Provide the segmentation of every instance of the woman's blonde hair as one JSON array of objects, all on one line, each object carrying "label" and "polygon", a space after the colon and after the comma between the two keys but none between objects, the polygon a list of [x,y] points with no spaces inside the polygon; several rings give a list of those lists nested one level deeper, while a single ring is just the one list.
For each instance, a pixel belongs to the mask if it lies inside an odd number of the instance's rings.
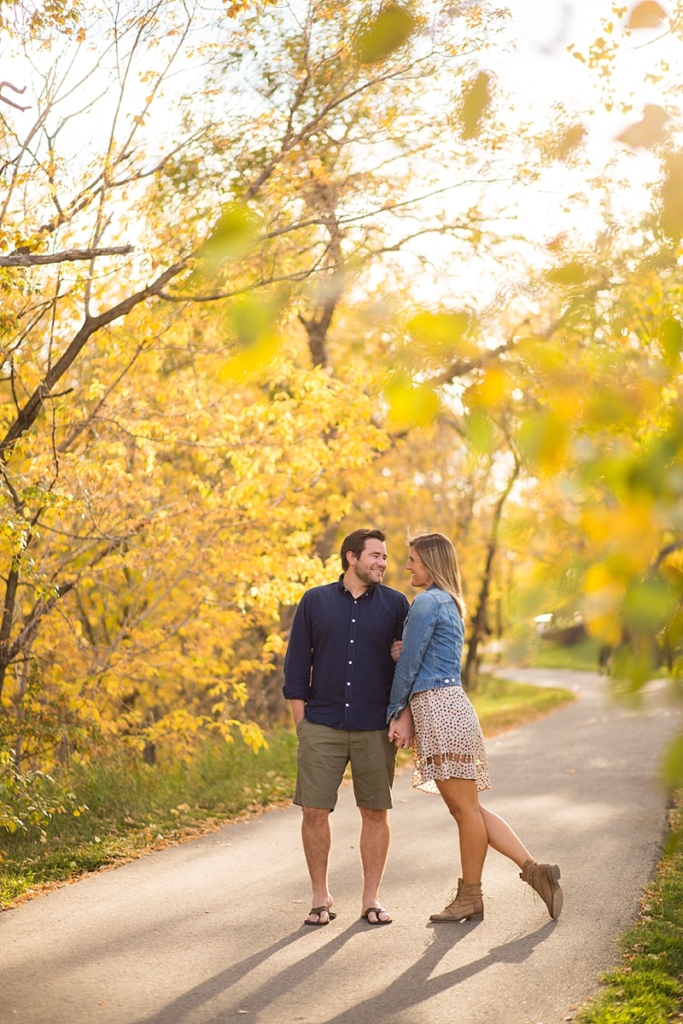
[{"label": "woman's blonde hair", "polygon": [[409,538],[409,545],[417,554],[425,566],[435,585],[449,594],[454,601],[462,618],[465,618],[465,606],[462,594],[461,581],[455,549],[449,538],[442,534],[434,532],[424,532]]}]

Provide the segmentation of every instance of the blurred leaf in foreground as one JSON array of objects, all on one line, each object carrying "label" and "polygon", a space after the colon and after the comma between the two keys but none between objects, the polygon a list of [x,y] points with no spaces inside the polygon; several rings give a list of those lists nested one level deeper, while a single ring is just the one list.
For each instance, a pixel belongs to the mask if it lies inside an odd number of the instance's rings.
[{"label": "blurred leaf in foreground", "polygon": [[374,22],[363,31],[358,38],[356,45],[356,54],[361,64],[373,64],[383,60],[406,43],[415,28],[415,20],[412,14],[404,8],[395,4],[389,4],[378,15]]},{"label": "blurred leaf in foreground", "polygon": [[662,579],[647,579],[630,586],[625,596],[622,609],[624,619],[631,630],[637,633],[657,632],[673,614],[678,595],[675,588]]},{"label": "blurred leaf in foreground", "polygon": [[564,161],[578,148],[587,136],[587,132],[582,124],[578,123],[567,129],[557,145],[556,155],[559,160]]},{"label": "blurred leaf in foreground", "polygon": [[439,399],[433,388],[424,384],[415,384],[406,375],[396,375],[386,390],[386,397],[389,404],[389,419],[395,426],[409,427],[424,426],[430,423],[438,414],[440,406]]},{"label": "blurred leaf in foreground", "polygon": [[609,568],[603,564],[593,564],[587,571],[583,582],[584,598],[584,617],[590,632],[605,642],[615,645],[619,643],[622,637],[621,623],[619,617],[619,608],[624,592],[623,584],[615,578]]},{"label": "blurred leaf in foreground", "polygon": [[494,451],[496,443],[492,427],[492,423],[489,415],[483,409],[475,409],[467,420],[467,439],[474,449],[481,455],[489,455]]},{"label": "blurred leaf in foreground", "polygon": [[552,472],[557,471],[562,464],[566,454],[568,439],[567,427],[563,420],[552,411],[549,410],[528,416],[521,426],[517,436],[518,443],[527,460],[534,466]]},{"label": "blurred leaf in foreground", "polygon": [[660,225],[664,234],[674,241],[679,241],[683,233],[683,153],[679,152],[667,157],[665,163],[665,179],[661,189],[661,206]]},{"label": "blurred leaf in foreground", "polygon": [[205,261],[206,268],[209,272],[214,273],[222,261],[234,255],[250,243],[255,234],[257,225],[255,219],[245,207],[237,204],[232,204],[226,207],[210,233],[197,252],[197,256]]},{"label": "blurred leaf in foreground", "polygon": [[226,317],[225,324],[229,334],[237,339],[240,349],[224,363],[219,372],[218,376],[221,381],[231,380],[257,371],[271,362],[279,350],[281,341],[275,322],[284,302],[284,297],[280,296],[270,301],[265,301],[252,298],[245,299],[234,304]]},{"label": "blurred leaf in foreground", "polygon": [[665,133],[664,127],[670,119],[669,115],[664,108],[656,104],[645,104],[642,120],[631,125],[617,137],[617,141],[624,143],[632,149],[642,148],[649,149],[653,147],[663,140]]},{"label": "blurred leaf in foreground", "polygon": [[683,327],[678,319],[671,318],[664,321],[661,326],[660,333],[660,338],[667,364],[674,365],[679,361],[683,347]]},{"label": "blurred leaf in foreground", "polygon": [[490,76],[482,70],[464,93],[461,115],[461,119],[463,127],[462,136],[464,140],[475,138],[479,132],[481,120],[490,104],[491,99],[490,82]]},{"label": "blurred leaf in foreground", "polygon": [[651,643],[638,643],[628,642],[620,645],[611,655],[610,672],[612,677],[616,682],[614,689],[616,693],[625,697],[636,694],[653,676],[656,669],[656,653],[655,646]]},{"label": "blurred leaf in foreground", "polygon": [[550,283],[565,286],[573,286],[582,284],[586,277],[586,272],[582,264],[579,261],[575,260],[549,271],[546,275],[546,278]]},{"label": "blurred leaf in foreground", "polygon": [[427,355],[439,358],[449,357],[462,348],[462,338],[469,324],[470,318],[465,312],[446,312],[434,313],[425,311],[412,318],[408,325],[409,332],[413,339],[420,345]]},{"label": "blurred leaf in foreground", "polygon": [[656,0],[644,0],[633,8],[626,23],[626,27],[633,30],[641,29],[656,28],[661,27],[666,20],[667,16],[665,11]]},{"label": "blurred leaf in foreground", "polygon": [[497,364],[488,368],[479,381],[465,393],[465,401],[470,407],[488,408],[497,405],[509,392],[512,385],[506,371]]}]

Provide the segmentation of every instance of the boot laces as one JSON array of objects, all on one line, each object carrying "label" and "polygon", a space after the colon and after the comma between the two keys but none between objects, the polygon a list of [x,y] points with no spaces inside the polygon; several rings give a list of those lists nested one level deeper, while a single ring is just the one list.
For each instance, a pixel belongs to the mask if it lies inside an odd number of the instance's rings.
[{"label": "boot laces", "polygon": [[452,905],[456,900],[459,894],[459,890],[457,886],[451,890],[447,898],[446,905],[446,909]]}]

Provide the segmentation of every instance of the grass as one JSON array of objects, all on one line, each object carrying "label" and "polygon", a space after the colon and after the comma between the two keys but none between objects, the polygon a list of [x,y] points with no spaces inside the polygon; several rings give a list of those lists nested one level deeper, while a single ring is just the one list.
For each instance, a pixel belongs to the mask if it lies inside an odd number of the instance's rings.
[{"label": "grass", "polygon": [[537,667],[563,669],[570,669],[582,671],[598,671],[599,665],[598,661],[601,643],[597,638],[589,637],[579,643],[574,645],[560,647],[547,645],[541,641],[541,646],[532,656],[528,662],[530,666]]},{"label": "grass", "polygon": [[[75,768],[54,783],[55,795],[71,793],[67,806],[86,805],[87,811],[77,817],[69,813],[54,816],[43,836],[36,826],[27,833],[0,831],[0,907],[7,907],[60,884],[216,829],[223,823],[257,813],[264,808],[288,801],[293,794],[296,770],[296,736],[285,727],[269,735],[269,748],[256,754],[241,744],[207,744],[190,765],[163,762],[153,768],[125,753]],[[513,683],[483,676],[475,693],[470,695],[479,715],[485,735],[493,735],[553,711],[574,698],[568,691]],[[407,750],[399,761],[400,765],[412,760]]]},{"label": "grass", "polygon": [[639,919],[621,938],[622,962],[618,968],[603,977],[605,988],[577,1018],[577,1024],[666,1024],[683,1020],[683,849],[683,790],[677,794],[677,809],[672,812],[672,832],[669,844],[652,883],[644,891]]},{"label": "grass", "polygon": [[0,908],[33,895],[35,891],[144,854],[215,829],[221,822],[245,817],[290,798],[294,789],[296,737],[290,730],[282,729],[269,736],[269,748],[256,754],[242,744],[206,744],[191,765],[161,764],[152,768],[128,755],[114,756],[74,770],[54,784],[58,790],[75,793],[75,803],[87,805],[88,810],[78,817],[68,814],[54,816],[42,838],[38,828],[29,829],[28,834],[0,832]]},{"label": "grass", "polygon": [[494,677],[480,677],[476,690],[469,695],[477,713],[485,736],[491,736],[518,726],[550,713],[575,700],[575,695],[565,689],[550,687],[540,687],[512,682]]}]

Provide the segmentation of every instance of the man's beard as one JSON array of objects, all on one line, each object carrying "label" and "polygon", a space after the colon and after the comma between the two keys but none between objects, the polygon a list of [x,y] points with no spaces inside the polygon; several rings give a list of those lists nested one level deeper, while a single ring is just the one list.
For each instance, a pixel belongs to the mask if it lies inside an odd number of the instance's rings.
[{"label": "man's beard", "polygon": [[362,570],[356,563],[355,570],[355,574],[360,581],[367,586],[374,586],[381,582],[383,575],[383,573],[379,580],[374,579],[371,574],[371,570]]}]

